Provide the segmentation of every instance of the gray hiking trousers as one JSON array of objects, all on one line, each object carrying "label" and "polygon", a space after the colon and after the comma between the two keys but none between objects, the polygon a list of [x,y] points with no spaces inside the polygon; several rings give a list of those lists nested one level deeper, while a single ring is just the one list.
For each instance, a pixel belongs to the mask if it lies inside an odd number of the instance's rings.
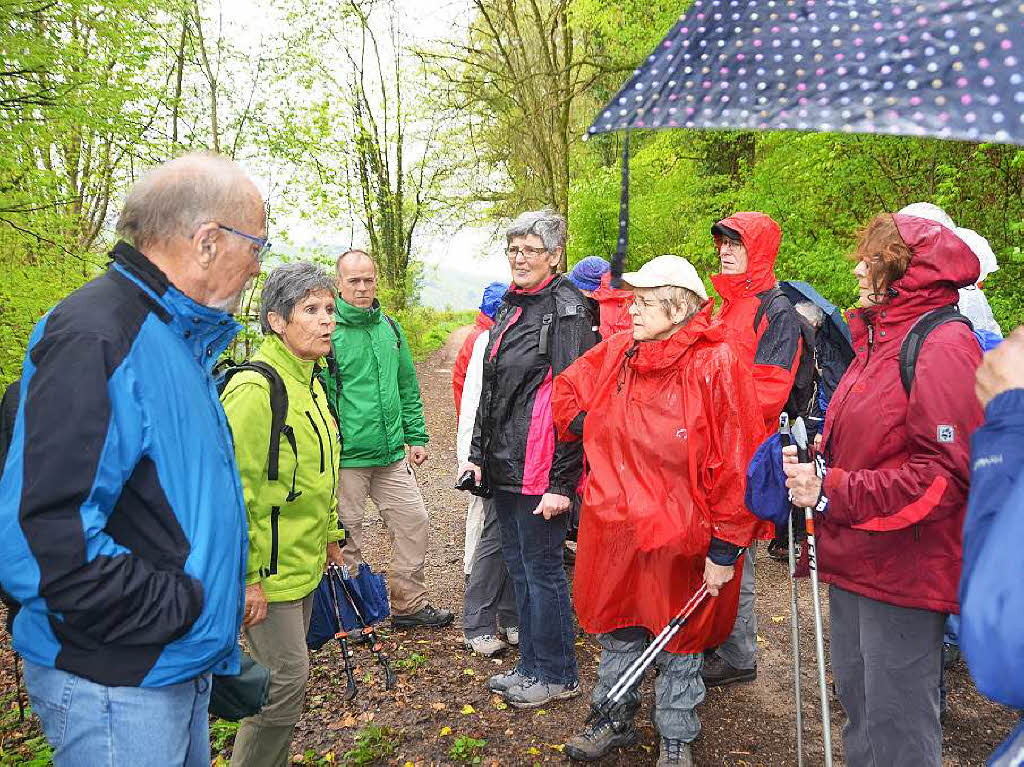
[{"label": "gray hiking trousers", "polygon": [[939,711],[939,682],[942,664],[943,614],[923,609],[900,607],[849,592],[833,585],[829,588],[831,664],[839,697],[847,716],[843,729],[843,749],[848,767],[941,767],[942,732]]},{"label": "gray hiking trousers", "polygon": [[757,623],[755,611],[755,564],[757,545],[757,540],[746,549],[739,595],[737,616],[731,633],[722,645],[718,648],[717,655],[734,667],[740,669],[750,669],[755,667],[757,662]]},{"label": "gray hiking trousers", "polygon": [[464,632],[467,639],[488,635],[495,635],[496,625],[503,629],[518,627],[518,616],[514,588],[502,551],[500,529],[493,499],[483,499],[484,519],[479,540],[475,548],[465,590],[464,609]]},{"label": "gray hiking trousers", "polygon": [[[692,742],[700,733],[701,725],[695,709],[705,699],[706,689],[700,674],[703,653],[676,654],[661,650],[655,658],[655,663],[660,672],[655,681],[654,724],[662,737]],[[595,706],[603,701],[609,689],[618,681],[629,665],[639,657],[649,642],[650,636],[645,628],[631,627],[597,635],[602,651],[597,673],[597,683],[592,694],[592,701]],[[624,698],[614,718],[618,720],[632,719],[638,712],[640,701],[635,687]]]}]

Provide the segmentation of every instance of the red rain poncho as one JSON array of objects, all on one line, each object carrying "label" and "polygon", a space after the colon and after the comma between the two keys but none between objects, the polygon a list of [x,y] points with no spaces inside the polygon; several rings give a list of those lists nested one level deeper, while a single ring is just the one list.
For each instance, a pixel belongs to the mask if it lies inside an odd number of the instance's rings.
[{"label": "red rain poncho", "polygon": [[[745,470],[762,431],[740,415],[759,410],[751,374],[743,370],[733,349],[724,340],[724,328],[711,320],[713,302],[709,300],[691,321],[667,340],[641,343],[633,350],[632,335],[621,333],[593,348],[554,380],[553,413],[560,441],[577,439],[581,429],[590,473],[583,495],[574,584],[574,602],[581,626],[590,633],[609,632],[619,627],[640,626],[659,632],[702,583],[707,550],[712,536],[743,547],[753,540],[757,521],[744,507]],[[742,558],[733,578],[716,599],[704,603],[667,648],[670,652],[695,652],[720,643],[730,632],[736,615]]]},{"label": "red rain poncho", "polygon": [[632,319],[629,313],[629,308],[633,300],[633,293],[628,290],[612,288],[610,284],[611,275],[609,271],[603,275],[600,285],[593,293],[593,299],[598,302],[600,313],[600,326],[599,331],[602,339],[606,339],[615,334],[627,330],[632,331]]}]

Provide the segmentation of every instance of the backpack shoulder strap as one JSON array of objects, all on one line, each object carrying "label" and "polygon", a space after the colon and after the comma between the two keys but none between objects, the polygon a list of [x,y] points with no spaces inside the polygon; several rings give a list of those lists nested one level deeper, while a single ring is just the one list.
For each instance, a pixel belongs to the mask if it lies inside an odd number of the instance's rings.
[{"label": "backpack shoulder strap", "polygon": [[280,436],[287,431],[285,435],[295,451],[296,447],[294,436],[285,422],[288,410],[288,397],[285,385],[279,374],[272,366],[260,361],[247,361],[226,369],[222,386],[226,387],[231,377],[242,371],[250,371],[258,373],[266,379],[270,387],[271,427],[268,455],[268,479],[273,481],[278,480]]},{"label": "backpack shoulder strap", "polygon": [[951,322],[959,322],[965,324],[974,331],[972,324],[968,318],[961,314],[955,305],[949,305],[928,312],[919,318],[907,333],[901,345],[899,357],[900,378],[905,392],[909,398],[914,379],[917,361],[926,338],[938,327]]},{"label": "backpack shoulder strap", "polygon": [[780,288],[776,286],[759,295],[760,301],[759,305],[754,317],[753,326],[754,333],[756,333],[762,319],[766,314],[771,315],[771,309],[775,302],[782,298],[789,304],[789,299]]},{"label": "backpack shoulder strap", "polygon": [[391,327],[396,337],[396,348],[401,348],[402,338],[397,322],[390,316],[382,312],[384,317]]}]

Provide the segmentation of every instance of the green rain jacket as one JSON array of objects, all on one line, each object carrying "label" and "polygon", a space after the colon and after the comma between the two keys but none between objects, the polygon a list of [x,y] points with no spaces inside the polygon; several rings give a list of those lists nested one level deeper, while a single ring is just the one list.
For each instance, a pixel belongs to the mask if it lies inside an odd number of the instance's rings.
[{"label": "green rain jacket", "polygon": [[277,370],[285,385],[288,397],[286,424],[294,432],[296,452],[283,434],[280,441],[278,480],[271,482],[266,475],[271,427],[270,386],[261,374],[244,370],[231,377],[221,397],[232,431],[236,459],[243,487],[249,531],[248,585],[260,582],[268,602],[290,601],[305,597],[319,585],[325,563],[327,543],[344,538],[344,531],[338,524],[336,495],[338,476],[339,445],[338,428],[326,404],[326,396],[318,376],[322,362],[305,361],[293,355],[276,335],[267,336],[253,360],[265,362]]},{"label": "green rain jacket", "polygon": [[405,445],[424,445],[428,442],[419,387],[409,346],[401,327],[386,320],[376,299],[371,309],[360,309],[339,299],[336,311],[337,324],[332,339],[338,371],[325,371],[326,392],[339,416],[343,441],[341,468],[384,466],[403,459]]}]

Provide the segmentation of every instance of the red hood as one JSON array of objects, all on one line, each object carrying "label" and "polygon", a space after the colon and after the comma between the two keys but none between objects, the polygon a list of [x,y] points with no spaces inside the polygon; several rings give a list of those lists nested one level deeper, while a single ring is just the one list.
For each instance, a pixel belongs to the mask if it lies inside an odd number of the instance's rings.
[{"label": "red hood", "polygon": [[[974,284],[980,272],[980,262],[972,250],[950,229],[929,219],[894,213],[894,219],[901,236],[912,253],[906,273],[891,286],[897,293],[883,304],[869,309],[856,309],[850,312],[851,334],[857,338],[867,332],[867,323],[879,330],[886,328],[895,330],[911,323],[927,312],[940,307],[955,304],[959,301],[958,288]],[[902,340],[903,332],[889,332],[888,339]]]},{"label": "red hood", "polygon": [[593,291],[593,298],[600,303],[611,301],[617,301],[627,299],[632,300],[633,295],[631,291],[611,287],[610,282],[612,273],[608,272],[602,276],[599,287]]},{"label": "red hood", "polygon": [[758,212],[739,212],[720,221],[721,225],[737,231],[740,235],[748,255],[747,271],[743,274],[731,275],[716,274],[711,276],[711,281],[723,299],[731,299],[762,292],[775,286],[777,280],[773,270],[782,236],[781,227],[768,215]]},{"label": "red hood", "polygon": [[973,251],[950,229],[929,219],[894,213],[894,219],[901,236],[912,254],[906,273],[891,286],[898,292],[887,304],[887,312],[901,314],[917,314],[932,307],[956,303],[959,288],[975,284],[980,274],[980,263]]},{"label": "red hood", "polygon": [[495,324],[493,319],[483,312],[482,311],[477,314],[474,325],[482,330],[489,330]]}]

